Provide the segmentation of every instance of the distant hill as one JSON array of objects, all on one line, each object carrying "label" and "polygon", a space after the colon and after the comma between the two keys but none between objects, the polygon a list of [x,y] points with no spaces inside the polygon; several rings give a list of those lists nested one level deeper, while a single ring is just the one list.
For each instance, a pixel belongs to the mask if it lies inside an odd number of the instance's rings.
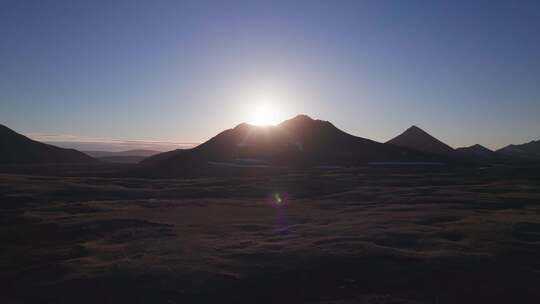
[{"label": "distant hill", "polygon": [[144,159],[139,163],[147,165],[159,162],[174,156],[177,156],[186,151],[188,151],[184,149],[178,149],[174,150],[157,154],[154,155]]},{"label": "distant hill", "polygon": [[458,148],[455,150],[459,155],[480,160],[490,160],[494,159],[498,157],[497,153],[481,145],[477,144],[467,147]]},{"label": "distant hill", "polygon": [[145,159],[146,159],[146,157],[136,156],[104,156],[106,157],[102,157],[96,158],[99,160],[103,162],[110,163],[117,163],[132,164],[136,164],[140,162]]},{"label": "distant hill", "polygon": [[509,157],[519,158],[532,159],[540,159],[540,140],[531,141],[531,142],[518,145],[509,145],[496,151],[498,154],[503,155]]},{"label": "distant hill", "polygon": [[131,156],[148,157],[152,156],[156,154],[162,153],[161,151],[149,150],[139,149],[135,149],[137,150],[129,150],[117,152],[105,151],[81,151],[84,153],[92,157],[97,158],[105,157],[122,156]]},{"label": "distant hill", "polygon": [[419,151],[446,156],[450,156],[454,155],[455,150],[453,148],[432,136],[423,130],[416,126],[412,126],[401,134],[394,138],[388,141],[387,144],[408,148]]},{"label": "distant hill", "polygon": [[97,162],[97,160],[83,153],[73,149],[66,149],[43,143],[32,140],[14,131],[3,125],[0,125],[0,164],[36,164],[59,163],[88,163]]},{"label": "distant hill", "polygon": [[125,151],[116,152],[106,151],[83,151],[83,153],[98,159],[105,162],[120,163],[138,163],[143,160],[154,155],[162,153],[163,152],[151,150],[127,150]]},{"label": "distant hill", "polygon": [[175,175],[184,174],[205,167],[213,166],[232,167],[256,167],[333,165],[344,166],[360,164],[371,162],[401,162],[432,161],[440,159],[435,156],[405,148],[380,143],[343,132],[328,121],[315,120],[305,115],[299,115],[276,126],[255,126],[244,123],[220,133],[206,142],[192,149],[178,150],[156,155],[141,162],[141,171],[149,175]]}]

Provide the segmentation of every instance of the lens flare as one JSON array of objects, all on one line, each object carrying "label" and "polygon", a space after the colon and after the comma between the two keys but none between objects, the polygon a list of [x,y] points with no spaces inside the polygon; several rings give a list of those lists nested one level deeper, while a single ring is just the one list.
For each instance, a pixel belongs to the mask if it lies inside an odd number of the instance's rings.
[{"label": "lens flare", "polygon": [[274,207],[284,207],[287,203],[287,197],[285,194],[277,192],[275,192],[268,196],[267,200],[268,204]]}]

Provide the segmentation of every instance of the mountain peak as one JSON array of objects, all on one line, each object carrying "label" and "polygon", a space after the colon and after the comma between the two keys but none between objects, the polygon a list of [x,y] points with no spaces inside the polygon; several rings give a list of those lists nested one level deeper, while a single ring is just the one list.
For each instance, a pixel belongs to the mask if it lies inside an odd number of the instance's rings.
[{"label": "mountain peak", "polygon": [[293,118],[291,119],[294,120],[305,120],[311,121],[315,120],[308,115],[306,114],[299,114],[297,115]]},{"label": "mountain peak", "polygon": [[463,147],[458,149],[461,151],[473,151],[485,153],[493,153],[493,151],[491,149],[487,148],[482,145],[478,144],[475,144],[468,147]]},{"label": "mountain peak", "polygon": [[468,157],[472,157],[478,160],[479,159],[492,159],[497,155],[493,151],[479,144],[475,144],[470,146],[456,149],[456,152],[459,153],[464,156]]},{"label": "mountain peak", "polygon": [[453,153],[454,149],[432,136],[428,133],[415,125],[413,125],[407,129],[401,134],[394,138],[388,141],[387,143],[424,152],[432,153],[442,155],[447,155]]},{"label": "mountain peak", "polygon": [[470,146],[470,148],[479,149],[486,150],[488,150],[492,151],[491,150],[487,148],[482,145],[478,144],[473,144],[475,145]]},{"label": "mountain peak", "polygon": [[323,129],[332,130],[338,130],[333,124],[327,121],[316,119],[314,119],[309,116],[304,114],[300,114],[290,119],[284,121],[278,125],[278,127],[290,131],[294,130],[301,133],[306,132],[311,132],[317,130]]},{"label": "mountain peak", "polygon": [[280,124],[289,123],[309,123],[315,121],[314,119],[309,116],[305,114],[300,114],[290,119],[284,121]]},{"label": "mountain peak", "polygon": [[235,130],[244,129],[250,128],[254,126],[245,122],[243,122],[234,127]]},{"label": "mountain peak", "polygon": [[419,127],[415,125],[412,125],[412,126],[405,130],[404,134],[407,133],[425,134],[424,135],[426,134],[429,135],[428,133]]}]

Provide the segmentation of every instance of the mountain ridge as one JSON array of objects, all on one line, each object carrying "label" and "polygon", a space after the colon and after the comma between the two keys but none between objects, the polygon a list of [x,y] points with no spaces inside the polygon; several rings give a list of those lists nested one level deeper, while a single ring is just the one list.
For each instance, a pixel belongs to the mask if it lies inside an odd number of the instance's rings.
[{"label": "mountain ridge", "polygon": [[108,157],[131,156],[145,157],[149,157],[156,154],[162,153],[162,151],[151,150],[145,149],[130,149],[132,150],[127,150],[115,152],[116,151],[94,150],[86,150],[80,151],[90,156],[95,158]]},{"label": "mountain ridge", "polygon": [[79,151],[72,149],[66,149],[35,141],[23,135],[18,133],[4,125],[0,124],[0,163],[5,164],[25,164],[70,163],[90,163],[97,162],[97,160]]},{"label": "mountain ridge", "polygon": [[515,157],[527,159],[540,159],[540,140],[533,140],[527,143],[519,144],[512,144],[504,147],[496,151],[499,154],[510,157]]},{"label": "mountain ridge", "polygon": [[176,173],[190,171],[198,166],[207,167],[211,163],[237,167],[248,166],[249,162],[264,163],[270,167],[275,166],[296,166],[335,165],[346,166],[377,162],[440,161],[439,157],[410,149],[382,143],[349,134],[335,127],[331,122],[313,119],[307,115],[301,114],[273,126],[256,126],[245,123],[238,124],[233,128],[225,130],[201,144],[191,149],[171,151],[163,154],[159,154],[141,162],[141,170],[151,175],[172,175]]}]

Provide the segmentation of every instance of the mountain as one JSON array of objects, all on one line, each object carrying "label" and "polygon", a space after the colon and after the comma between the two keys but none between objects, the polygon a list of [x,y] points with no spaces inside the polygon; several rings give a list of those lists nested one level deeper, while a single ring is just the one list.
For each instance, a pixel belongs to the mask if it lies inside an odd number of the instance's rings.
[{"label": "mountain", "polygon": [[471,146],[458,148],[455,151],[460,155],[466,157],[473,158],[481,160],[490,160],[495,158],[499,155],[493,151],[481,145],[477,144]]},{"label": "mountain", "polygon": [[5,126],[0,125],[0,164],[35,164],[58,163],[87,163],[98,162],[93,158],[77,150],[60,148],[52,145],[46,144],[32,140],[12,130]]},{"label": "mountain", "polygon": [[138,163],[143,160],[154,155],[162,153],[161,152],[152,150],[129,150],[117,152],[105,151],[81,151],[90,156],[98,159],[105,162],[118,163]]},{"label": "mountain", "polygon": [[128,156],[149,157],[163,152],[158,151],[140,149],[137,149],[133,150],[129,150],[116,152],[106,151],[81,151],[84,153],[92,157],[97,158],[105,157],[122,156]]},{"label": "mountain", "polygon": [[186,174],[203,168],[208,169],[212,167],[229,168],[233,167],[264,168],[331,165],[344,166],[362,164],[370,162],[403,162],[434,161],[441,160],[438,157],[406,148],[379,143],[371,140],[351,135],[337,128],[329,121],[315,120],[305,115],[299,115],[294,118],[287,120],[276,126],[256,126],[244,123],[240,124],[234,128],[226,130],[200,145],[191,149],[171,151],[153,156],[141,163],[140,171],[145,174],[162,176]]},{"label": "mountain", "polygon": [[454,154],[455,150],[448,145],[442,142],[429,134],[423,130],[416,126],[412,126],[396,137],[388,141],[387,144],[408,148],[415,150],[439,155],[450,156]]},{"label": "mountain", "polygon": [[188,151],[184,149],[178,149],[174,150],[157,154],[154,155],[146,158],[141,161],[140,163],[146,165],[159,162],[172,157],[177,156],[186,151]]},{"label": "mountain", "polygon": [[146,157],[125,155],[126,156],[108,156],[96,158],[99,160],[103,162],[110,163],[118,163],[131,164],[135,164],[140,162],[145,159],[146,159]]},{"label": "mountain", "polygon": [[518,145],[510,145],[500,149],[496,151],[498,154],[503,155],[509,157],[513,157],[529,159],[540,159],[540,140],[532,141],[531,142]]}]

